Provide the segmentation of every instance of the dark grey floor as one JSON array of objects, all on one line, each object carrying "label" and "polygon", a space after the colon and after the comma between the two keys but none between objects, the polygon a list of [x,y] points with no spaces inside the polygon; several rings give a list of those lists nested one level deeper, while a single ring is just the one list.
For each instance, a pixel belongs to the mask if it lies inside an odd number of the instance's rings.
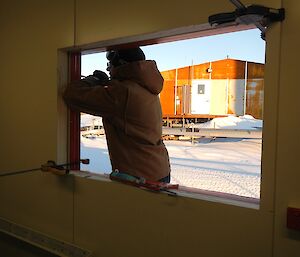
[{"label": "dark grey floor", "polygon": [[37,247],[25,242],[8,235],[0,232],[0,257],[58,257],[58,255],[55,255]]}]

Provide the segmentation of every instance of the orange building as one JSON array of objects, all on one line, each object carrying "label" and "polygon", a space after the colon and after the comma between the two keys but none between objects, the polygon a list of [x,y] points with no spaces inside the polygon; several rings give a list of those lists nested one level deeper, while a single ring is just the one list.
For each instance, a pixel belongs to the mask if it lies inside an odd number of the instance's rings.
[{"label": "orange building", "polygon": [[233,114],[239,116],[248,114],[258,119],[263,119],[263,104],[264,82],[264,64],[231,59],[226,59],[164,71],[161,73],[164,78],[164,86],[160,96],[162,107],[164,117],[169,117],[184,116],[208,118]]}]

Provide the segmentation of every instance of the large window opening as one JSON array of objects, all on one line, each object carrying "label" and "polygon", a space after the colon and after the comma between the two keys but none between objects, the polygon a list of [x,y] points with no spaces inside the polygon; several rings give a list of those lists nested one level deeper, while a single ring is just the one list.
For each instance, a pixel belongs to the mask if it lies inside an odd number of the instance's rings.
[{"label": "large window opening", "polygon": [[[164,142],[168,150],[171,164],[171,183],[176,183],[192,191],[205,190],[259,199],[260,195],[262,139],[264,84],[265,43],[260,37],[260,32],[257,28],[249,30],[146,46],[142,47],[147,59],[155,60],[164,79],[164,88],[160,95],[163,114],[162,121]],[[111,173],[111,168],[104,130],[101,117],[81,113],[80,154],[82,158],[90,158],[90,165],[82,165],[81,169],[100,174]],[[86,76],[92,74],[94,70],[106,71],[107,63],[104,52],[82,55],[81,64],[81,75]]]}]

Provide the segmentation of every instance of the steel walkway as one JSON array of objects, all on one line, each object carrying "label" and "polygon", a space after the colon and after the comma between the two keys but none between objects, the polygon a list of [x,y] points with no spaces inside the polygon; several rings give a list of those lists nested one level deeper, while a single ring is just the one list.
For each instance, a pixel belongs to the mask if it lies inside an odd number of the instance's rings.
[{"label": "steel walkway", "polygon": [[262,137],[262,130],[260,129],[255,130],[239,129],[224,129],[202,128],[199,129],[197,128],[191,129],[193,128],[164,128],[163,127],[162,132],[164,136],[168,135],[173,136],[177,136],[198,137],[217,137],[238,138],[250,138],[261,139]]}]

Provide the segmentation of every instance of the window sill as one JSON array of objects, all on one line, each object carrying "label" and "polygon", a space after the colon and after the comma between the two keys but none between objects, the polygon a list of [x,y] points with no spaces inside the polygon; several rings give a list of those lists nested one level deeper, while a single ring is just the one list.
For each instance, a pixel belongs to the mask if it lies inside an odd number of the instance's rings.
[{"label": "window sill", "polygon": [[[185,197],[202,200],[212,202],[231,205],[247,208],[259,210],[260,203],[260,199],[247,197],[231,194],[219,192],[211,191],[183,186],[179,186],[179,190],[169,190],[175,192],[178,196]],[[109,174],[98,174],[86,171],[71,171],[70,174],[79,177],[96,180],[108,182],[115,182],[110,180]]]}]

